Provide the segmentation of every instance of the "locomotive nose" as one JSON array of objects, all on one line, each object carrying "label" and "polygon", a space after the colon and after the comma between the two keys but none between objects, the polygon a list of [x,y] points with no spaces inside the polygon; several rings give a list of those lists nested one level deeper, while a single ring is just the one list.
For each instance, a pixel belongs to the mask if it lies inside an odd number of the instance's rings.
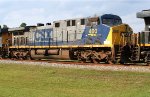
[{"label": "locomotive nose", "polygon": [[125,41],[129,41],[128,37],[133,33],[133,32],[130,26],[126,24],[120,24],[122,25],[114,26],[112,28],[112,43],[116,45],[124,45]]}]

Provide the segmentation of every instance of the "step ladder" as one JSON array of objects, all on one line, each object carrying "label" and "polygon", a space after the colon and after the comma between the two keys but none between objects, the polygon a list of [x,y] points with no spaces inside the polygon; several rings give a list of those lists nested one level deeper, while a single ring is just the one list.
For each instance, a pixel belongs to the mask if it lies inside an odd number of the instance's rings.
[{"label": "step ladder", "polygon": [[131,60],[134,61],[140,61],[140,53],[141,49],[140,46],[136,46],[134,47],[133,47],[132,51]]}]

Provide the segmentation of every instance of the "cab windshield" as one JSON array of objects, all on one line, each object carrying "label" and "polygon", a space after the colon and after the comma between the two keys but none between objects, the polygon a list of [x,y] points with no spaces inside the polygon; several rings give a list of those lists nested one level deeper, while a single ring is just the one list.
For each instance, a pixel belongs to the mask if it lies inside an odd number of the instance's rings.
[{"label": "cab windshield", "polygon": [[105,24],[109,26],[113,26],[122,24],[122,23],[121,19],[108,18],[104,18],[102,21],[103,24]]}]

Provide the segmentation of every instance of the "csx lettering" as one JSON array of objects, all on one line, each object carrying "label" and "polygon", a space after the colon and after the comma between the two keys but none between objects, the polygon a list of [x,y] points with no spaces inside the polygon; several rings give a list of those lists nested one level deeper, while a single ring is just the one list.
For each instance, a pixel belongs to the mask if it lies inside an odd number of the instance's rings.
[{"label": "csx lettering", "polygon": [[52,30],[48,29],[46,30],[37,30],[35,33],[35,41],[49,41],[50,35],[50,34]]}]

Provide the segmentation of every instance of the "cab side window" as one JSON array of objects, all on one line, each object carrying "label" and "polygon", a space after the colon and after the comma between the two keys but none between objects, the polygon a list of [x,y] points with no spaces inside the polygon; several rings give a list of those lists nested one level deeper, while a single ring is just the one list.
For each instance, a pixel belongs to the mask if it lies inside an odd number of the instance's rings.
[{"label": "cab side window", "polygon": [[81,25],[85,25],[85,19],[81,19]]},{"label": "cab side window", "polygon": [[70,26],[70,20],[67,21],[67,26]]},{"label": "cab side window", "polygon": [[76,21],[74,20],[72,20],[72,26],[75,26],[76,25]]},{"label": "cab side window", "polygon": [[60,23],[55,23],[55,27],[60,27]]}]

